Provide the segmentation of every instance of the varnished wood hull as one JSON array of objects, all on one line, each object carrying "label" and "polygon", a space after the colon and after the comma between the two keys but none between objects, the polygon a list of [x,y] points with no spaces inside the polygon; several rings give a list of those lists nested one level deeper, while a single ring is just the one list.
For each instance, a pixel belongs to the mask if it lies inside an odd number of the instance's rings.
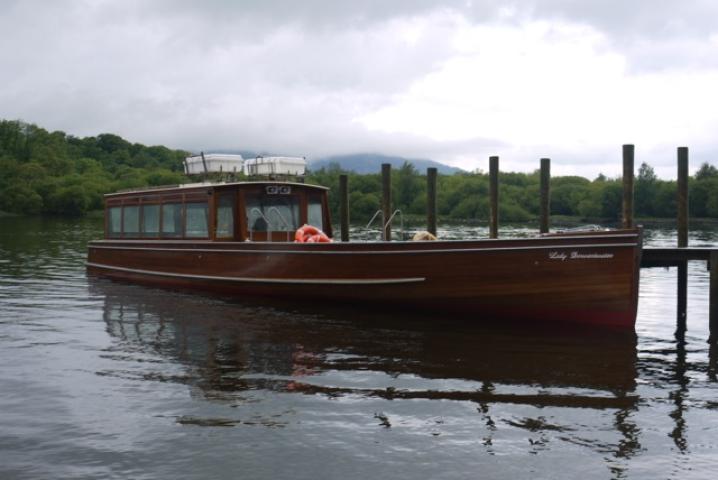
[{"label": "varnished wood hull", "polygon": [[88,269],[91,273],[136,282],[229,294],[241,300],[259,297],[321,302],[341,302],[357,309],[383,306],[470,315],[478,321],[490,322],[505,319],[517,319],[548,323],[565,322],[632,329],[636,318],[641,242],[640,230],[616,231],[547,236],[529,239],[417,242],[310,244],[242,242],[110,240],[90,242],[88,256]]}]

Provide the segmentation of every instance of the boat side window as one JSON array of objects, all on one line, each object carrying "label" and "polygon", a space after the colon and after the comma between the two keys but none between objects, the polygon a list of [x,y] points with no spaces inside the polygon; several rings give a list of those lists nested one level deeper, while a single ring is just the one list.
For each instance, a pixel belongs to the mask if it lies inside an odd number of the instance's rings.
[{"label": "boat side window", "polygon": [[307,223],[320,229],[321,231],[323,228],[323,214],[322,201],[321,197],[313,195],[307,196]]},{"label": "boat side window", "polygon": [[108,236],[111,237],[116,238],[121,236],[122,218],[122,207],[112,207],[108,209]]},{"label": "boat side window", "polygon": [[294,232],[299,226],[299,197],[291,195],[276,195],[268,196],[247,196],[245,200],[246,206],[247,225],[249,230],[257,232],[271,231]]},{"label": "boat side window", "polygon": [[234,216],[235,194],[223,194],[218,197],[215,237],[220,238],[232,238],[234,235]]},{"label": "boat side window", "polygon": [[205,201],[204,203],[190,203],[186,204],[186,225],[185,236],[191,238],[204,238],[208,237],[208,205]]},{"label": "boat side window", "polygon": [[160,205],[156,204],[142,205],[142,237],[155,237],[159,236],[159,219]]},{"label": "boat side window", "polygon": [[135,237],[139,236],[139,206],[123,206],[123,237]]},{"label": "boat side window", "polygon": [[180,203],[167,203],[162,205],[162,237],[182,237],[182,208],[184,206]]}]

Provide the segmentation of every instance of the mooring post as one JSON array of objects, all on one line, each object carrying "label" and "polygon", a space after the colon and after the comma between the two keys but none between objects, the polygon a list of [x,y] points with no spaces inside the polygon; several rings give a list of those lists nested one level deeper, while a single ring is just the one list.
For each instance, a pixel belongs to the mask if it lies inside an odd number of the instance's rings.
[{"label": "mooring post", "polygon": [[550,158],[542,158],[540,161],[540,233],[549,233],[550,213]]},{"label": "mooring post", "polygon": [[490,183],[489,187],[490,207],[490,238],[494,239],[498,237],[498,183],[499,161],[499,156],[490,156],[489,177]]},{"label": "mooring post", "polygon": [[[388,222],[392,214],[391,208],[391,165],[386,163],[382,165],[382,207],[383,217],[382,222]],[[391,225],[388,223],[382,226],[383,230],[383,239],[386,241],[391,241]]]},{"label": "mooring post", "polygon": [[710,270],[709,317],[709,329],[710,333],[708,342],[715,345],[718,344],[718,250],[713,250],[710,255],[709,266]]},{"label": "mooring post", "polygon": [[432,235],[437,236],[437,168],[433,167],[429,167],[427,170],[427,229]]},{"label": "mooring post", "polygon": [[[688,245],[688,147],[678,147],[677,152],[678,169],[677,176],[677,243],[679,248],[686,248]],[[683,261],[679,263],[677,270],[677,324],[675,336],[682,340],[687,329],[687,262]]]},{"label": "mooring post", "polygon": [[342,173],[339,177],[340,209],[341,239],[342,242],[349,242],[349,212],[348,189],[348,175]]},{"label": "mooring post", "polygon": [[682,248],[687,247],[688,243],[688,147],[678,147],[677,151],[678,163],[678,174],[677,178],[678,194],[677,201],[678,209],[677,213],[678,231],[678,247]]},{"label": "mooring post", "polygon": [[622,214],[622,222],[623,228],[633,228],[633,216],[634,194],[634,145],[627,144],[623,146],[623,191]]}]

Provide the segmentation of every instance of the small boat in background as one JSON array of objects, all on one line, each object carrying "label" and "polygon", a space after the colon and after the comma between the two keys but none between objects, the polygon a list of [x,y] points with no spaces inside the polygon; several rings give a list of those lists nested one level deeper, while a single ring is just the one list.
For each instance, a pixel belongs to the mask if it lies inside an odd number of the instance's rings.
[{"label": "small boat in background", "polygon": [[[556,324],[565,323],[633,329],[636,317],[642,237],[640,229],[556,233],[528,238],[464,240],[296,243],[296,231],[309,224],[332,238],[332,228],[325,187],[280,179],[289,167],[291,176],[299,174],[301,159],[285,157],[275,160],[269,157],[253,161],[254,167],[267,177],[262,180],[188,184],[123,192],[105,195],[105,238],[89,243],[87,266],[89,273],[135,282],[232,295],[240,300],[258,297],[347,304],[355,308],[387,307],[403,309],[469,315],[478,322],[492,322],[507,319]],[[202,169],[209,171],[206,158]],[[219,168],[227,171],[226,162]]]}]

